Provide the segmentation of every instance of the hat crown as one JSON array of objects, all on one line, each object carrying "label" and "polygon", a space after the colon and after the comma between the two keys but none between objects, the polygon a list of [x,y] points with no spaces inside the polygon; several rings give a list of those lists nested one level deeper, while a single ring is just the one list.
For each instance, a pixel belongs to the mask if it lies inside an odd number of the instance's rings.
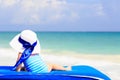
[{"label": "hat crown", "polygon": [[37,41],[37,37],[36,33],[30,30],[25,30],[21,32],[20,35],[21,39],[22,39],[30,43],[31,44],[32,44]]}]

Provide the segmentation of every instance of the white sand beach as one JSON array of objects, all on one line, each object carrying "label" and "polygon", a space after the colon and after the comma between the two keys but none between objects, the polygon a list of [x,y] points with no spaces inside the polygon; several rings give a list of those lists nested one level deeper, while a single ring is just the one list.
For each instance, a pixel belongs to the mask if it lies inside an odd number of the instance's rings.
[{"label": "white sand beach", "polygon": [[[91,66],[99,70],[110,77],[113,80],[120,80],[120,76],[119,78],[120,74],[119,74],[120,72],[120,55],[93,55],[95,54],[89,55],[91,54],[87,55],[81,54],[77,55],[69,54],[71,55],[65,54],[63,56],[63,52],[62,55],[58,54],[54,54],[43,51],[42,50],[42,54],[41,55],[46,62],[50,63],[54,63],[58,64],[59,63],[61,65],[65,65],[69,66],[76,65],[86,65]],[[17,54],[14,50],[10,49],[1,49],[0,47],[0,66],[9,65],[14,65],[15,63],[16,57],[17,59]]]}]

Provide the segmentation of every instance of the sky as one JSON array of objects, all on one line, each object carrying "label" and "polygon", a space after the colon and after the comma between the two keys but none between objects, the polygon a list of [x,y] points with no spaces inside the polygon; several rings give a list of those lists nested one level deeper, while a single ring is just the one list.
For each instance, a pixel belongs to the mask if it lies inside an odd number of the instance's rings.
[{"label": "sky", "polygon": [[26,29],[31,29],[37,31],[120,31],[120,0],[0,0],[0,31],[20,31]]}]

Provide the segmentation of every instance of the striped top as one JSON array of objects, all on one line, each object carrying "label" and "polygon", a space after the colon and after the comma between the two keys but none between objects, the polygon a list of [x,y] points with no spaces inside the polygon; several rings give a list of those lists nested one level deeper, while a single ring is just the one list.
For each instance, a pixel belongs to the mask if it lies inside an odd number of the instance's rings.
[{"label": "striped top", "polygon": [[40,73],[44,73],[48,72],[48,68],[44,61],[43,61],[39,55],[35,55],[31,56],[26,60],[23,62],[25,66],[27,71],[30,72]]}]

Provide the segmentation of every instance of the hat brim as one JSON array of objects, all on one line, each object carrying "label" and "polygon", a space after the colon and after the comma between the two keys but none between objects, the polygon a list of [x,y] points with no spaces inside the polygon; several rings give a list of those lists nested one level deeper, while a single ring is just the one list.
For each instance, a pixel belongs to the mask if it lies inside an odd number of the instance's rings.
[{"label": "hat brim", "polygon": [[[25,49],[22,44],[18,41],[18,39],[20,36],[20,34],[16,35],[12,40],[11,39],[10,46],[17,51],[22,53]],[[34,49],[32,53],[40,53],[40,43],[38,39],[37,40],[37,44]]]}]

